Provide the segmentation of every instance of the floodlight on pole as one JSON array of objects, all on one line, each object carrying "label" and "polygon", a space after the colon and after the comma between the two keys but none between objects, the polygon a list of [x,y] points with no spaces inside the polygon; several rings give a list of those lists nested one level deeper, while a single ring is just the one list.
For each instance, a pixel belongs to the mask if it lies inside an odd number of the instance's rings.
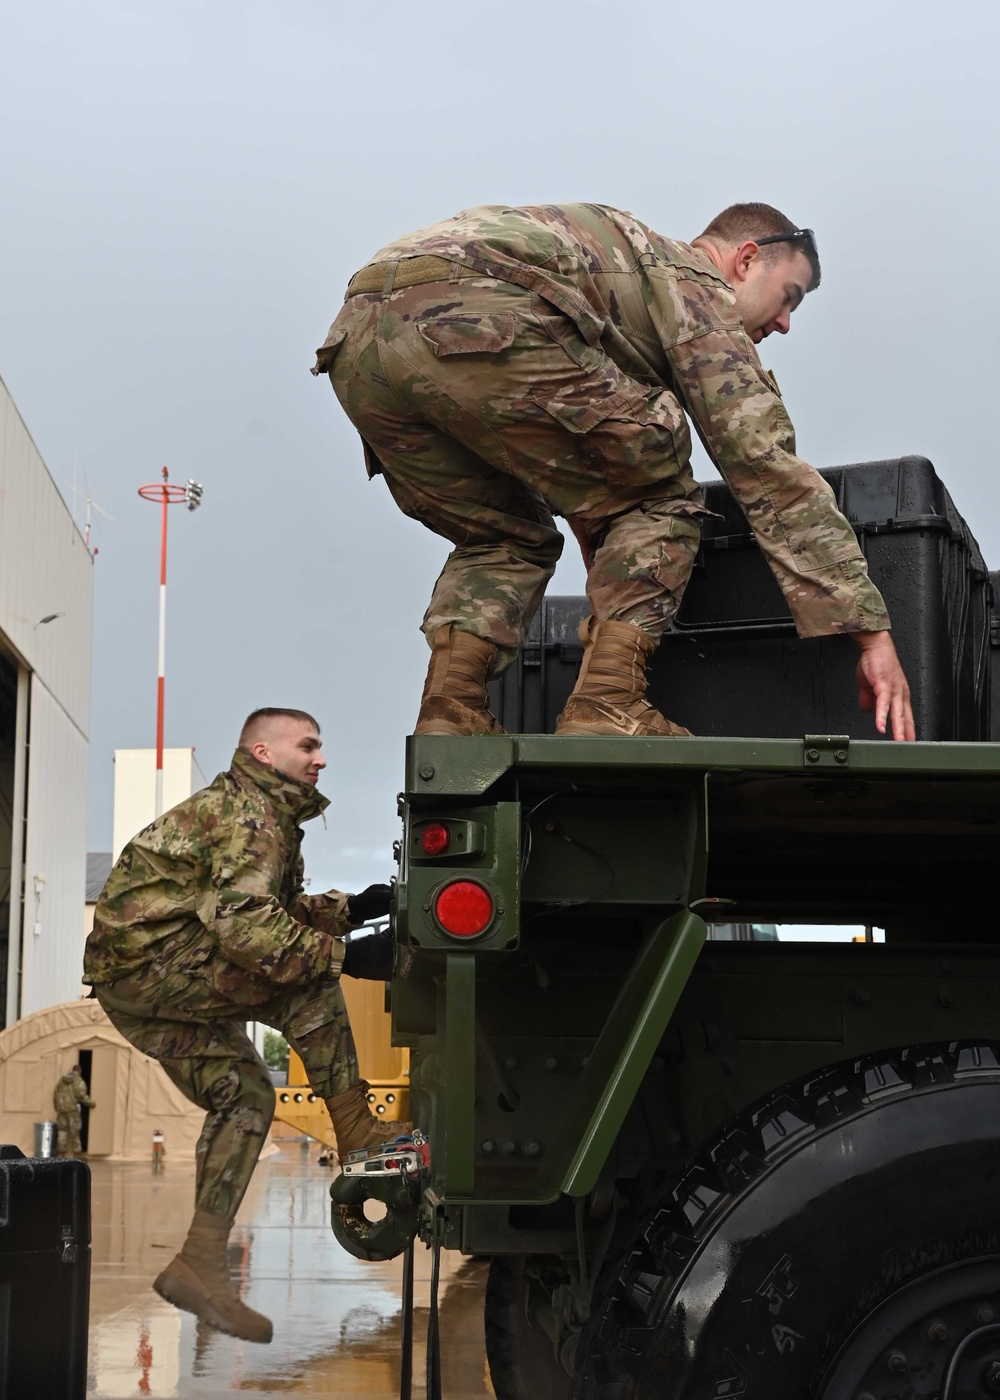
[{"label": "floodlight on pole", "polygon": [[165,465],[162,469],[162,482],[146,484],[139,488],[138,493],[143,499],[160,503],[162,508],[160,574],[156,746],[155,808],[154,817],[163,813],[163,761],[164,737],[165,657],[166,586],[167,572],[167,507],[174,504],[185,504],[193,512],[201,503],[203,486],[189,478],[184,486],[169,483],[168,469]]}]

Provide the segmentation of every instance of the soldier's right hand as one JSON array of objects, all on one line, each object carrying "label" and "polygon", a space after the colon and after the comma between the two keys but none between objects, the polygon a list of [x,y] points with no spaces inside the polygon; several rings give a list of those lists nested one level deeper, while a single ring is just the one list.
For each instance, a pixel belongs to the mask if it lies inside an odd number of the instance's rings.
[{"label": "soldier's right hand", "polygon": [[876,727],[881,734],[886,732],[887,722],[891,722],[892,735],[895,740],[913,741],[916,737],[908,684],[889,631],[852,633],[854,639],[861,650],[861,655],[855,672],[859,687],[859,703],[862,710],[875,713]]}]

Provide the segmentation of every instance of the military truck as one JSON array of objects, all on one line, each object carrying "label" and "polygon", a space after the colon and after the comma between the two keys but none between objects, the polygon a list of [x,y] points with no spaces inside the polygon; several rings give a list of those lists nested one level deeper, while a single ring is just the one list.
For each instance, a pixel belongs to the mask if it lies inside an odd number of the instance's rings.
[{"label": "military truck", "polygon": [[[677,623],[656,654],[651,698],[698,738],[555,738],[550,730],[574,677],[584,600],[552,598],[543,607],[518,666],[498,683],[494,700],[506,737],[409,740],[394,915],[400,958],[390,992],[394,1041],[409,1048],[417,1142],[407,1158],[357,1165],[334,1183],[334,1228],[351,1249],[375,1258],[403,1249],[410,1237],[491,1260],[485,1313],[488,1360],[498,1400],[931,1400],[1000,1394],[1000,964],[991,889],[1000,854],[1000,767],[990,681],[996,646],[992,581],[975,542],[927,460],[908,458],[826,471],[891,609],[898,648],[911,682],[920,743],[890,743],[857,708],[850,638],[800,641],[746,525],[720,485],[707,488],[712,519]],[[371,1195],[387,1203],[385,1220],[373,1226],[360,1206]]]}]

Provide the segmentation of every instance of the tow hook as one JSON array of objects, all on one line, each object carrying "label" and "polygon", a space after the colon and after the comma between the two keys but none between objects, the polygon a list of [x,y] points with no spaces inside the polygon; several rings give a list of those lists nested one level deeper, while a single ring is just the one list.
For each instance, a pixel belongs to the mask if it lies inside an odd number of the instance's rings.
[{"label": "tow hook", "polygon": [[[417,1231],[421,1173],[429,1168],[429,1143],[419,1131],[378,1148],[351,1153],[343,1163],[341,1173],[330,1185],[332,1230],[339,1243],[353,1256],[370,1261],[385,1261],[400,1255],[412,1241]],[[364,1205],[367,1200],[381,1201],[387,1209],[382,1219],[370,1220],[365,1214]]]}]

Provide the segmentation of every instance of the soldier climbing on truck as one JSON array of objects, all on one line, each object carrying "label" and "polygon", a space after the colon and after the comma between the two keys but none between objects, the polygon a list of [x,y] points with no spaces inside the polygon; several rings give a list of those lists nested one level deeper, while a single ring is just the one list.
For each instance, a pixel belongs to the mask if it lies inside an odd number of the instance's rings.
[{"label": "soldier climbing on truck", "polygon": [[564,516],[580,543],[588,570],[589,615],[580,622],[583,664],[555,729],[560,735],[688,735],[647,702],[647,664],[684,596],[707,511],[691,472],[689,416],[749,521],[803,637],[849,634],[861,650],[856,672],[862,709],[874,711],[877,732],[915,738],[908,688],[889,630],[890,618],[851,529],[820,476],[796,455],[794,432],[773,376],[763,370],[755,347],[769,335],[788,332],[792,314],[821,279],[815,236],[766,203],[728,207],[690,244],[664,238],[627,213],[597,204],[475,208],[390,243],[351,279],[343,307],[318,354],[314,373],[324,373],[363,440],[369,475],[382,474],[399,507],[453,544],[422,624],[432,652],[415,732],[419,735],[500,734],[485,688],[516,658],[563,547],[553,516]]},{"label": "soldier climbing on truck", "polygon": [[317,721],[301,710],[269,707],[254,711],[244,723],[230,769],[136,835],[121,854],[100,896],[85,954],[85,977],[111,1021],[127,1040],[160,1063],[171,1080],[208,1115],[197,1148],[196,1209],[185,1244],[153,1283],[161,1296],[219,1330],[259,1343],[272,1340],[271,1320],[245,1305],[229,1278],[225,1252],[235,1215],[257,1162],[274,1110],[273,1082],[245,1032],[246,1019],[261,1020],[282,1031],[301,1057],[315,1093],[326,1102],[341,1154],[391,1140],[410,1125],[376,1120],[369,1110],[339,977],[385,980],[392,967],[391,935],[384,933],[345,943],[344,934],[388,910],[390,887],[377,884],[357,893],[304,894],[300,823],[316,818],[329,803],[316,788],[324,760]]}]

